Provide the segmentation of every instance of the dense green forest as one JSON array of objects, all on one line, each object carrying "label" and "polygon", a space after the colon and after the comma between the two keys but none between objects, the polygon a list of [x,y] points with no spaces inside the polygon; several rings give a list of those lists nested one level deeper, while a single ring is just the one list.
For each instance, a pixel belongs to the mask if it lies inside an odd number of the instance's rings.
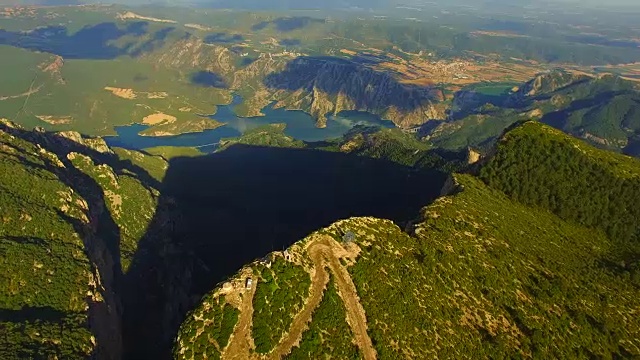
[{"label": "dense green forest", "polygon": [[590,227],[597,227],[605,230],[612,239],[624,242],[640,242],[640,234],[637,221],[640,217],[640,210],[636,205],[640,200],[640,161],[621,155],[594,149],[575,139],[570,138],[558,131],[539,123],[528,122],[508,133],[498,144],[496,153],[481,171],[481,178],[488,184],[503,191],[518,201],[532,205],[538,205],[549,209],[563,218],[575,221]]},{"label": "dense green forest", "polygon": [[[628,356],[639,353],[637,338],[640,324],[632,314],[638,307],[638,281],[603,264],[616,258],[611,253],[614,245],[604,234],[565,222],[545,211],[517,204],[469,176],[456,176],[460,193],[440,199],[423,211],[423,220],[416,224],[412,238],[391,225],[378,224],[365,230],[365,239],[371,235],[377,239],[350,270],[369,320],[371,336],[381,359],[395,358],[402,349],[411,349],[412,353],[452,357],[463,357],[470,352],[484,358],[510,358],[524,356],[566,358],[592,356]],[[355,220],[342,228],[358,229]],[[386,345],[403,344],[401,349]]]},{"label": "dense green forest", "polygon": [[[628,248],[635,249],[635,256],[628,254],[630,261],[638,261],[640,252],[640,209],[637,205],[640,201],[640,161],[626,156],[595,149],[576,139],[571,139],[559,131],[539,123],[528,122],[508,133],[498,144],[496,153],[482,169],[479,177],[489,185],[501,190],[519,202],[548,209],[564,219],[590,227],[601,229],[620,247],[618,251],[622,253]],[[639,265],[627,264],[632,267]]]},{"label": "dense green forest", "polygon": [[84,245],[71,220],[86,221],[83,199],[58,178],[54,169],[61,164],[55,155],[0,129],[0,269],[0,358],[7,359],[41,357],[80,358],[88,355],[95,349],[91,342],[85,299],[88,293],[98,297],[97,289],[91,285],[93,276],[89,260],[83,250]]},{"label": "dense green forest", "polygon": [[239,311],[231,305],[227,303],[224,296],[216,298],[209,296],[202,299],[203,308],[196,310],[187,317],[181,330],[176,340],[182,344],[182,351],[174,353],[174,358],[179,359],[184,359],[201,358],[206,357],[210,359],[220,359],[220,350],[227,346],[229,339],[238,320]]}]

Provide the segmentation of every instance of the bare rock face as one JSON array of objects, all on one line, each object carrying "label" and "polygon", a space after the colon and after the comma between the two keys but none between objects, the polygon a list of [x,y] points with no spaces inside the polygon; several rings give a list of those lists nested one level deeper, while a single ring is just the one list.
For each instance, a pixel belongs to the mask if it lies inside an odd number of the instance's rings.
[{"label": "bare rock face", "polygon": [[21,129],[23,128],[19,125],[5,118],[0,118],[0,125],[4,125],[9,128],[17,129]]},{"label": "bare rock face", "polygon": [[241,117],[263,116],[262,109],[271,104],[289,110],[302,110],[313,116],[318,127],[326,127],[327,115],[352,110],[365,111],[393,121],[399,127],[407,128],[422,124],[429,120],[446,118],[446,107],[442,103],[444,96],[441,90],[434,87],[402,83],[390,72],[378,70],[369,65],[334,57],[312,57],[289,53],[274,54],[264,53],[245,66],[238,66],[234,61],[234,54],[225,47],[207,44],[196,38],[187,38],[175,43],[170,50],[162,53],[145,55],[159,65],[182,69],[187,68],[204,70],[216,73],[226,80],[230,89],[243,97],[243,103],[235,109]]},{"label": "bare rock face", "polygon": [[224,47],[209,44],[205,44],[202,40],[194,37],[188,37],[174,43],[166,51],[149,53],[141,56],[142,58],[153,62],[158,66],[162,66],[181,69],[189,69],[189,68],[213,72],[217,74],[224,75],[231,73],[236,70],[230,50]]},{"label": "bare rock face", "polygon": [[308,112],[316,118],[319,127],[326,125],[326,114],[335,114],[345,110],[354,110],[370,112],[391,120],[402,128],[420,124],[433,119],[444,119],[446,109],[438,103],[443,97],[441,90],[430,86],[418,86],[401,83],[389,73],[376,70],[370,67],[347,60],[328,57],[299,57],[287,63],[283,71],[271,73],[265,77],[264,84],[270,89],[276,92],[280,105],[289,109],[300,109]]},{"label": "bare rock face", "polygon": [[473,149],[472,148],[468,148],[467,151],[467,162],[469,165],[477,163],[481,158],[481,154]]},{"label": "bare rock face", "polygon": [[443,196],[448,196],[454,194],[458,192],[462,189],[462,184],[461,186],[453,175],[450,175],[447,179],[442,188],[440,194],[441,198]]},{"label": "bare rock face", "polygon": [[519,89],[519,94],[530,97],[553,92],[566,86],[581,80],[589,79],[589,77],[585,75],[580,75],[568,72],[560,71],[552,71],[552,72],[541,74],[537,76]]},{"label": "bare rock face", "polygon": [[53,57],[52,62],[43,64],[40,67],[43,72],[47,73],[60,84],[66,84],[61,74],[61,70],[64,65],[64,59],[60,56],[57,55]]},{"label": "bare rock face", "polygon": [[[73,142],[87,147],[100,153],[107,154],[112,154],[113,152],[102,138],[98,137],[94,138],[81,135],[79,132],[71,131],[58,132],[53,134],[55,136],[46,136],[47,133],[45,129],[41,127],[35,127],[33,131],[34,136],[38,134],[46,135],[43,137],[39,137],[38,140],[44,142],[51,142],[57,137],[64,139],[73,141]],[[19,130],[24,130],[23,127],[7,119],[0,118],[0,125],[3,125],[8,128]],[[64,146],[64,141],[61,141],[59,145]]]},{"label": "bare rock face", "polygon": [[56,134],[57,136],[70,140],[81,145],[83,145],[96,151],[102,153],[112,153],[111,149],[109,148],[104,139],[100,138],[93,138],[83,137],[80,133],[73,131],[57,132]]}]

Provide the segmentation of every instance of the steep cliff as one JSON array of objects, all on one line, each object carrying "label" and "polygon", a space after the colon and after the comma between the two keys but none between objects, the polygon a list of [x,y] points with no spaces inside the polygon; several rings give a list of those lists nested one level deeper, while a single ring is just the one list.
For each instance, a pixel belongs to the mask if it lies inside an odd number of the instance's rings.
[{"label": "steep cliff", "polygon": [[421,217],[406,234],[391,221],[374,218],[352,218],[337,222],[310,235],[282,252],[276,252],[247,265],[204,297],[200,305],[189,314],[176,340],[173,356],[179,359],[220,358],[224,359],[295,358],[315,358],[319,353],[340,358],[389,359],[400,357],[419,358],[426,356],[465,358],[470,352],[480,357],[551,357],[614,356],[633,357],[640,353],[640,324],[633,315],[638,307],[638,268],[631,277],[600,264],[616,262],[616,247],[604,233],[563,221],[549,212],[522,205],[469,175],[456,175],[447,184],[442,197],[421,211]]},{"label": "steep cliff", "polygon": [[591,77],[584,75],[575,74],[570,72],[566,72],[561,70],[557,70],[548,73],[540,74],[519,88],[519,89],[516,93],[521,97],[535,97],[547,95],[559,90],[569,85],[579,82],[589,81]]},{"label": "steep cliff", "polygon": [[[620,185],[627,193],[609,192],[610,204],[621,208],[626,201],[637,202],[638,184],[640,161],[593,148],[540,123],[529,123],[508,132],[493,155],[485,163],[481,177],[455,174],[443,185],[442,196],[420,211],[421,216],[404,232],[390,220],[368,217],[338,221],[308,236],[284,250],[256,259],[211,291],[187,317],[175,342],[174,356],[179,359],[220,358],[224,359],[315,358],[321,354],[342,358],[391,359],[400,357],[421,358],[426,356],[464,358],[470,353],[483,358],[541,357],[570,358],[590,356],[601,357],[632,357],[640,355],[640,323],[634,315],[639,306],[640,266],[635,238],[621,235],[637,235],[638,217],[632,214],[617,221],[611,230],[601,220],[575,224],[586,213],[577,207],[600,202],[598,194],[591,197],[583,188],[592,186],[581,175],[589,173],[599,179],[607,174],[631,181]],[[532,208],[519,202],[537,194],[549,194],[560,207],[550,207],[559,217],[537,205]],[[560,169],[551,181],[537,181],[531,172],[544,177],[547,166]],[[555,190],[565,187],[586,198],[583,204]],[[619,183],[611,178],[604,183]]]},{"label": "steep cliff", "polygon": [[400,127],[408,127],[421,124],[433,119],[443,119],[445,107],[438,103],[443,97],[441,90],[434,87],[403,84],[392,73],[377,70],[372,67],[349,60],[329,57],[299,57],[287,63],[283,71],[270,74],[264,80],[266,87],[279,91],[276,97],[279,101],[277,105],[288,108],[297,108],[307,111],[316,118],[321,128],[326,122],[326,115],[331,114],[335,115],[344,110],[367,111],[393,121]]},{"label": "steep cliff", "polygon": [[1,207],[0,250],[3,254],[2,269],[4,284],[0,290],[0,303],[3,358],[29,357],[74,358],[94,357],[104,359],[120,359],[123,354],[120,288],[123,275],[154,211],[156,191],[152,187],[154,183],[143,170],[119,158],[99,139],[85,138],[76,133],[48,133],[41,131],[26,131],[12,123],[5,121],[0,124]]}]

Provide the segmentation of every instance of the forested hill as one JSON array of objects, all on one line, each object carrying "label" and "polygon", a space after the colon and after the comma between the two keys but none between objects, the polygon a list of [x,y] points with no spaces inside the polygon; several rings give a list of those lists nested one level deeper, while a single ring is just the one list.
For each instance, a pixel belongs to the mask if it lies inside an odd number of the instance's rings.
[{"label": "forested hill", "polygon": [[629,155],[640,156],[640,94],[637,83],[612,74],[602,75],[596,77],[562,70],[558,70],[541,74],[519,87],[516,91],[509,91],[497,96],[489,96],[483,95],[472,89],[459,92],[455,101],[458,105],[450,119],[428,130],[425,135],[436,145],[451,148],[484,145],[498,138],[505,128],[518,121],[535,119],[589,142],[599,147],[622,152]]},{"label": "forested hill", "polygon": [[613,241],[621,245],[633,245],[636,249],[640,248],[640,169],[640,160],[626,156],[594,148],[577,139],[569,137],[558,130],[537,122],[528,122],[509,132],[499,141],[495,154],[481,171],[480,176],[488,185],[504,192],[519,202],[548,209],[564,219],[605,231]]},{"label": "forested hill", "polygon": [[[629,211],[638,190],[638,162],[630,158],[598,150],[540,123],[527,123],[507,133],[479,176],[454,175],[445,188],[447,194],[422,210],[420,218],[405,232],[389,220],[370,218],[351,218],[317,231],[286,250],[251,263],[206,296],[183,324],[173,352],[178,359],[229,358],[256,359],[267,353],[272,358],[310,359],[326,353],[338,358],[390,359],[431,357],[462,358],[471,353],[478,358],[629,358],[640,355],[640,271],[632,246],[637,212],[624,217],[622,210]],[[547,202],[527,199],[536,192],[546,194]],[[600,206],[613,214],[595,211],[589,219],[587,213]],[[605,196],[620,209],[601,203]],[[597,195],[605,183],[612,189]],[[571,189],[576,195],[568,196],[562,192]]]}]

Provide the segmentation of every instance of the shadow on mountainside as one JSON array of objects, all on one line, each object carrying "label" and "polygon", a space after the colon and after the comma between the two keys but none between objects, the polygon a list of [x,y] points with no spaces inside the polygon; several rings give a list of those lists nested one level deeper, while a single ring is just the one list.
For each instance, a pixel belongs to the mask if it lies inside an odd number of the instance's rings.
[{"label": "shadow on mountainside", "polygon": [[624,148],[623,153],[630,156],[640,157],[640,134],[639,134],[629,140],[629,144]]},{"label": "shadow on mountainside", "polygon": [[41,307],[24,306],[21,310],[16,310],[0,309],[0,319],[7,322],[13,322],[18,323],[27,321],[52,322],[59,323],[61,324],[63,320],[68,314],[47,306]]},{"label": "shadow on mountainside", "polygon": [[[148,28],[148,22],[138,21],[121,26],[113,22],[107,22],[86,26],[71,34],[67,27],[60,25],[54,25],[41,27],[28,31],[9,31],[0,29],[0,44],[36,51],[51,53],[61,56],[66,59],[113,59],[122,55],[128,55],[136,57],[149,52],[163,45],[165,40],[174,27],[166,27],[151,34]],[[114,42],[127,37],[131,39],[127,43],[119,47]],[[141,43],[137,43],[140,39],[146,39]]]},{"label": "shadow on mountainside", "polygon": [[287,63],[286,68],[281,72],[270,74],[264,79],[264,83],[268,88],[291,91],[304,90],[308,92],[313,92],[315,88],[333,96],[340,94],[347,97],[354,104],[356,109],[371,109],[384,110],[394,107],[402,111],[410,111],[420,108],[430,102],[436,102],[442,99],[442,92],[432,86],[423,86],[411,84],[405,84],[398,81],[391,71],[380,71],[370,67],[360,59],[349,60],[341,58],[328,56],[301,56]]},{"label": "shadow on mountainside", "polygon": [[244,41],[244,37],[240,34],[231,34],[223,32],[218,32],[206,36],[203,40],[204,43],[209,44],[228,44],[239,43]]},{"label": "shadow on mountainside", "polygon": [[270,21],[263,21],[253,25],[251,29],[253,31],[259,31],[264,29],[271,25],[279,32],[290,32],[296,30],[302,29],[310,25],[315,24],[321,24],[326,23],[324,19],[313,18],[306,16],[297,16],[293,17],[279,17],[274,19]]},{"label": "shadow on mountainside", "polygon": [[[22,140],[38,145],[40,149],[53,153],[59,159],[63,166],[58,166],[50,162],[34,163],[27,160],[18,154],[17,156],[27,168],[49,172],[55,175],[57,179],[82,197],[87,202],[86,213],[89,222],[85,223],[58,210],[59,217],[72,225],[84,244],[84,251],[101,280],[100,294],[105,301],[94,301],[87,299],[90,330],[96,339],[97,345],[91,357],[103,359],[114,358],[118,356],[121,350],[121,306],[118,296],[120,292],[122,276],[120,246],[121,234],[118,226],[109,212],[101,186],[90,176],[75,167],[67,155],[73,153],[82,154],[90,157],[96,166],[103,164],[109,165],[117,175],[125,173],[138,178],[145,185],[156,188],[160,185],[144,170],[128,161],[122,161],[116,155],[98,152],[61,135],[37,131],[29,131],[0,123],[0,130]],[[53,318],[63,318],[63,314],[53,314],[45,308],[26,308],[10,315],[16,318],[25,317],[26,320],[49,321]],[[42,246],[46,245],[46,239],[10,237],[6,240],[22,243],[28,243]],[[0,312],[0,317],[6,316],[7,312]]]},{"label": "shadow on mountainside", "polygon": [[282,250],[313,232],[338,220],[355,216],[372,216],[390,219],[401,223],[417,216],[419,209],[437,197],[446,179],[446,174],[430,170],[417,170],[386,161],[338,153],[304,149],[289,149],[236,145],[220,153],[194,158],[178,158],[171,160],[162,188],[158,209],[145,237],[141,240],[126,279],[124,336],[128,359],[146,358],[167,359],[171,357],[171,346],[180,324],[202,295],[213,289],[217,284],[237,272],[242,266],[275,250]]}]

